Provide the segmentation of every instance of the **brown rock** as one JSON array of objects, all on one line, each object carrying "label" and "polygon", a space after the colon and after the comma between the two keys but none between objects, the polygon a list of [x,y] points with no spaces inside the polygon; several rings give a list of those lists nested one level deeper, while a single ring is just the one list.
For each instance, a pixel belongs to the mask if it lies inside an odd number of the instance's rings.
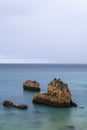
[{"label": "brown rock", "polygon": [[24,91],[25,90],[29,90],[36,91],[40,91],[40,84],[38,82],[29,80],[26,80],[23,84]]},{"label": "brown rock", "polygon": [[8,100],[6,100],[3,102],[3,106],[8,106],[13,107],[14,104],[12,104],[14,103]]},{"label": "brown rock", "polygon": [[21,109],[27,109],[29,107],[27,105],[23,104],[16,106],[16,108]]},{"label": "brown rock", "polygon": [[59,79],[55,79],[51,81],[48,85],[47,93],[41,94],[35,94],[34,99],[33,97],[33,102],[36,103],[40,103],[49,105],[59,107],[66,107],[77,106],[76,103],[72,102],[71,95],[70,91],[69,90],[68,85],[64,83]]},{"label": "brown rock", "polygon": [[3,102],[3,106],[8,107],[21,109],[27,109],[29,107],[27,105],[23,104],[19,105],[15,105],[14,103],[8,100],[6,100]]}]

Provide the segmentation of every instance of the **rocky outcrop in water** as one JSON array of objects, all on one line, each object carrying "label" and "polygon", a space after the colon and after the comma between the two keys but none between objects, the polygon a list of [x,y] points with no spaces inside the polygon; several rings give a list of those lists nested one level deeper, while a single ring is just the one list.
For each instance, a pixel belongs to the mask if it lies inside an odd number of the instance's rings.
[{"label": "rocky outcrop in water", "polygon": [[40,91],[40,83],[39,83],[36,81],[26,80],[23,84],[24,91],[25,90],[29,90],[36,91]]},{"label": "rocky outcrop in water", "polygon": [[48,105],[59,107],[68,107],[75,106],[76,108],[77,104],[73,102],[71,98],[71,94],[67,84],[66,84],[62,81],[59,79],[55,79],[51,81],[48,85],[47,89],[47,93],[39,94],[35,94],[34,98],[33,99],[33,103],[47,104]]},{"label": "rocky outcrop in water", "polygon": [[23,109],[27,109],[28,107],[28,106],[24,104],[16,105],[12,102],[8,100],[6,100],[3,102],[3,106],[13,108]]}]

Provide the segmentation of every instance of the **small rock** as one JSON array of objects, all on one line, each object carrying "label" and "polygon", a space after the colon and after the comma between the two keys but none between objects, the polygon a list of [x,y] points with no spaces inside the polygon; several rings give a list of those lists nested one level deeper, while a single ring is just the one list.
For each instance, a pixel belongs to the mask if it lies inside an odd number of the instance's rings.
[{"label": "small rock", "polygon": [[69,129],[67,130],[75,130],[75,127],[71,125],[66,127]]},{"label": "small rock", "polygon": [[78,107],[84,109],[86,107]]},{"label": "small rock", "polygon": [[24,91],[25,90],[29,90],[36,91],[40,91],[40,83],[39,83],[36,81],[26,80],[23,84]]},{"label": "small rock", "polygon": [[10,100],[6,100],[3,102],[3,106],[8,106],[13,107],[14,106],[13,102],[9,101]]},{"label": "small rock", "polygon": [[22,104],[17,106],[16,107],[16,108],[21,109],[28,109],[28,106],[24,104]]},{"label": "small rock", "polygon": [[28,106],[24,104],[16,105],[12,102],[8,100],[6,100],[3,102],[3,106],[8,107],[21,109],[27,109],[28,107]]},{"label": "small rock", "polygon": [[37,110],[36,111],[32,111],[37,114],[41,114],[43,112],[41,112]]}]

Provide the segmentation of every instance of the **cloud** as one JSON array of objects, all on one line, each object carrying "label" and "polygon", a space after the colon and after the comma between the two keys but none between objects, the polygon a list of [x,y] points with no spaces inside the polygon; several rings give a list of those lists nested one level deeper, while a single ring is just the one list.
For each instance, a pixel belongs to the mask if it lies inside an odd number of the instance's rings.
[{"label": "cloud", "polygon": [[[1,17],[0,24],[0,52],[2,53],[0,56],[0,62],[8,63],[11,62],[27,62],[31,63],[38,62],[44,63],[42,62],[53,62],[52,58],[53,59],[55,59],[57,63],[60,62],[77,62],[78,60],[83,61],[83,59],[86,60],[87,54],[86,47],[87,49],[87,36],[86,38],[87,30],[87,16],[86,18],[87,10],[87,0],[72,0],[74,1],[66,0],[59,0],[61,1],[55,0],[37,0],[39,1],[31,0],[14,0],[16,1],[8,0],[2,0],[4,1],[0,1],[0,19]],[[20,58],[21,59],[16,59],[16,58]]]},{"label": "cloud", "polygon": [[6,58],[5,57],[5,55],[1,54],[0,55],[0,59]]}]

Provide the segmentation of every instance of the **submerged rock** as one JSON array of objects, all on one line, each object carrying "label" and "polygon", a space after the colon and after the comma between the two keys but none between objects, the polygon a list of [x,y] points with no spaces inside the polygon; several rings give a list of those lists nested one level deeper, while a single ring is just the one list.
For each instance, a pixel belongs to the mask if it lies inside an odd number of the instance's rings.
[{"label": "submerged rock", "polygon": [[71,94],[67,84],[63,83],[64,82],[59,79],[55,79],[53,80],[48,84],[47,93],[39,94],[35,94],[34,98],[33,99],[33,103],[40,103],[49,105],[59,107],[68,107],[75,106],[76,108],[77,104],[73,102],[71,98]]},{"label": "submerged rock", "polygon": [[16,105],[12,102],[8,100],[6,100],[3,102],[3,106],[13,108],[23,109],[27,109],[28,107],[28,106],[24,104]]},{"label": "submerged rock", "polygon": [[40,83],[39,83],[36,81],[26,80],[23,84],[24,91],[25,90],[29,90],[36,91],[40,91]]},{"label": "submerged rock", "polygon": [[75,127],[71,125],[70,126],[66,126],[67,129],[70,130],[75,130]]}]

